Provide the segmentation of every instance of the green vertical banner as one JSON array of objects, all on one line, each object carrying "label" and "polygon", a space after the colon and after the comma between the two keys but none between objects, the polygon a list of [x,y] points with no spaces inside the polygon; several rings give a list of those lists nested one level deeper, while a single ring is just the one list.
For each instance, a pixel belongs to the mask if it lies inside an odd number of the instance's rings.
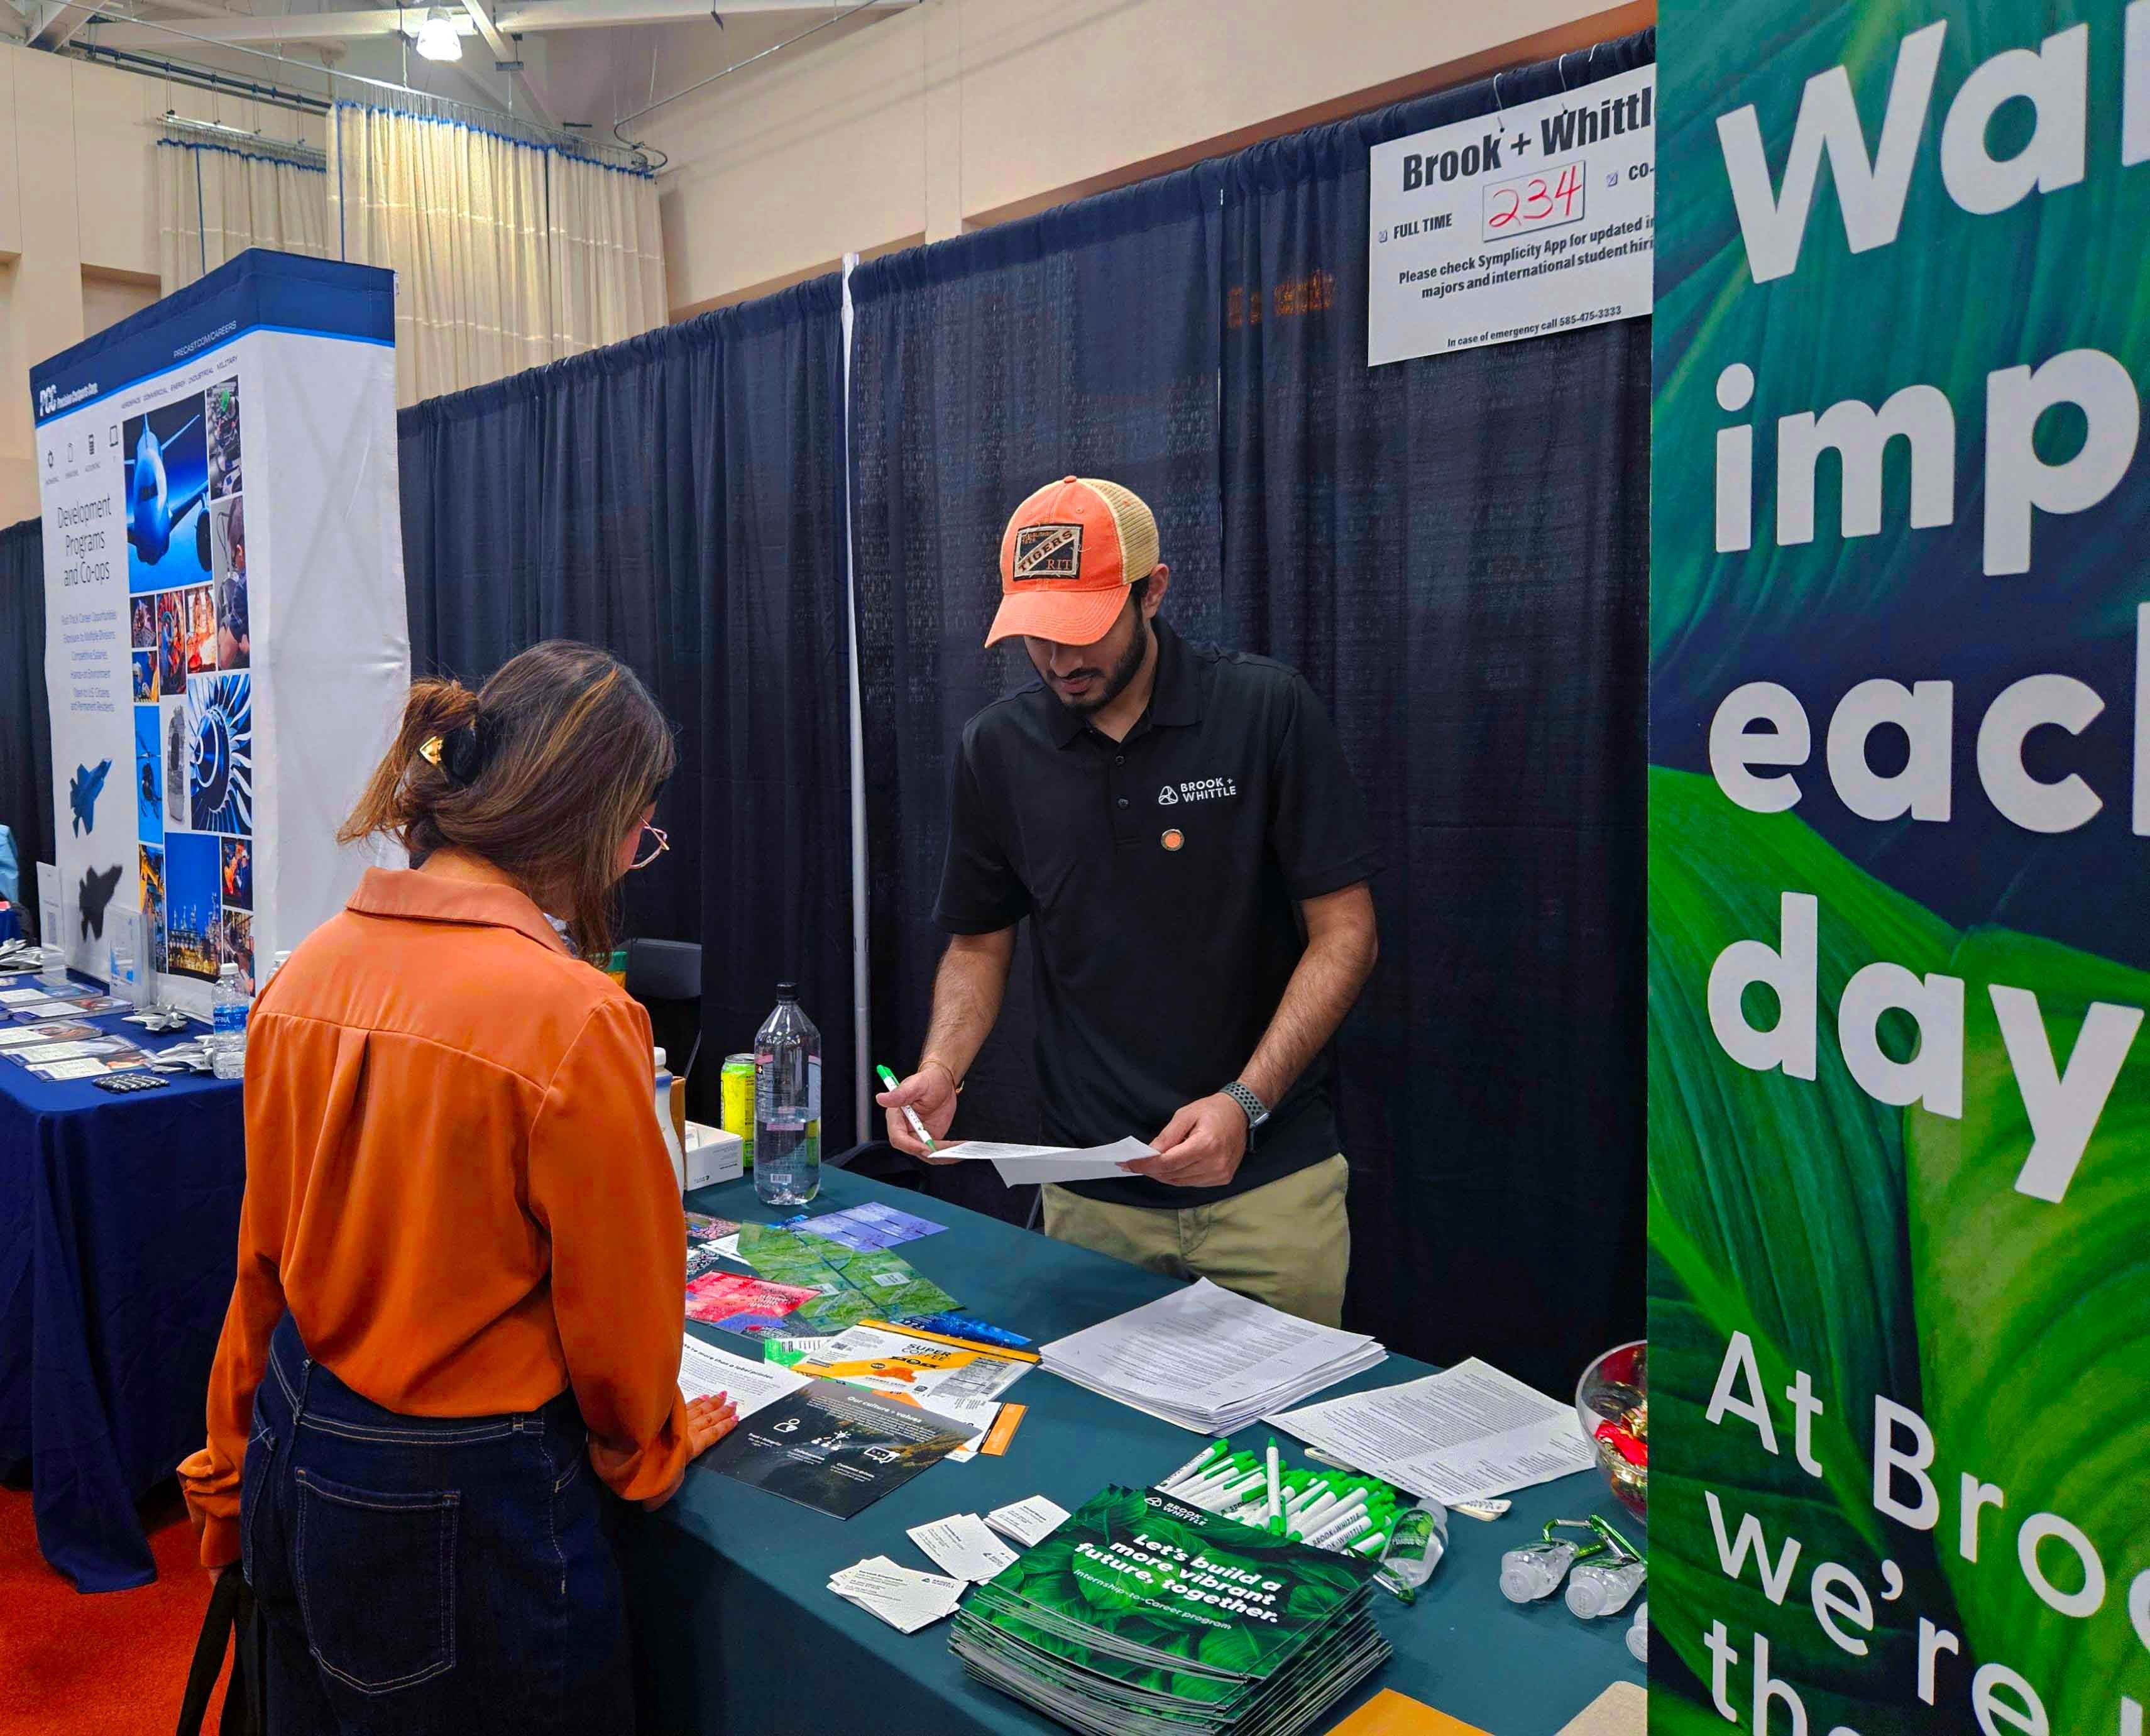
[{"label": "green vertical banner", "polygon": [[1653,450],[1649,972],[1652,1729],[2144,1736],[2150,1703],[2150,473],[2140,399],[2150,380],[2150,1],[1665,0],[1660,18]]}]

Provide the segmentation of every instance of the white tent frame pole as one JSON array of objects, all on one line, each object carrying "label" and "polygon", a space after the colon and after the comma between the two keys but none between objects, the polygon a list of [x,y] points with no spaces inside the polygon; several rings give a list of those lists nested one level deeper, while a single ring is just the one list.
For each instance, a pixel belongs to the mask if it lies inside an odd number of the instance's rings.
[{"label": "white tent frame pole", "polygon": [[852,420],[851,383],[854,314],[850,281],[861,256],[852,252],[845,256],[842,268],[843,418],[845,522],[844,536],[848,639],[853,1016],[856,1141],[861,1144],[871,1137],[871,1027],[869,1003],[866,786],[863,739],[863,708],[850,447]]}]

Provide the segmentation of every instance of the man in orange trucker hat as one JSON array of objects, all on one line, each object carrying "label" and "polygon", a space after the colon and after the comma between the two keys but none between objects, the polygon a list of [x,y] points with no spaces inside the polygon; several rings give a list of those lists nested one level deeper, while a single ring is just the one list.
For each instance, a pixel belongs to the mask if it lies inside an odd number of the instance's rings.
[{"label": "man in orange trucker hat", "polygon": [[1340,1322],[1349,1261],[1345,1158],[1340,1155],[1326,1047],[1375,961],[1375,920],[1367,881],[1379,866],[1369,819],[1325,713],[1301,676],[1271,660],[1184,642],[1158,614],[1170,582],[1151,511],[1118,483],[1072,477],[1040,489],[1016,510],[1001,545],[1002,603],[987,643],[1021,636],[1039,679],[970,719],[952,765],[950,835],[935,920],[951,936],[937,976],[931,1027],[916,1071],[880,1099],[897,1147],[923,1154],[901,1111],[914,1108],[937,1142],[954,1121],[963,1078],[999,1014],[1021,920],[1030,918],[1045,1136],[1080,1148],[1139,1135],[1155,1150],[1120,1178],[1044,1188],[1047,1233],[1179,1277],[1199,1275],[1314,1321]]}]

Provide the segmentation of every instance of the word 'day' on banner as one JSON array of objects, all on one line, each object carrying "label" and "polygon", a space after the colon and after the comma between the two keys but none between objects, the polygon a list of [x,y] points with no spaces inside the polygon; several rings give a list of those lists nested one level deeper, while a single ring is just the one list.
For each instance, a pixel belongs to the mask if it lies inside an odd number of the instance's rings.
[{"label": "word 'day' on banner", "polygon": [[1370,159],[1369,365],[1533,337],[1651,312],[1654,202],[1656,68],[1644,66],[1547,98],[1374,147]]},{"label": "word 'day' on banner", "polygon": [[32,371],[45,542],[53,778],[69,821],[58,838],[62,940],[76,969],[105,976],[119,910],[139,910],[144,983],[199,1008],[225,963],[250,992],[269,959],[341,906],[362,865],[333,842],[337,824],[386,739],[409,669],[394,433],[391,275],[382,270],[255,250]]},{"label": "word 'day' on banner", "polygon": [[1653,1728],[2142,1736],[2150,1702],[2150,497],[2139,395],[2150,380],[2150,5],[2041,0],[1668,0],[1658,39],[1666,138],[1654,346],[1649,945]]}]

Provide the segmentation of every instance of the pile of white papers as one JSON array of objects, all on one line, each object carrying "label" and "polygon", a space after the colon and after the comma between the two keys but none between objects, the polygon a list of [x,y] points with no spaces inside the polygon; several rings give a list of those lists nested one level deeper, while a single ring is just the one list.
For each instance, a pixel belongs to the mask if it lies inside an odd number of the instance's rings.
[{"label": "pile of white papers", "polygon": [[1034,1547],[1068,1519],[1068,1511],[1041,1494],[997,1509],[984,1516],[986,1525],[1027,1547]]},{"label": "pile of white papers", "polygon": [[970,1583],[990,1580],[1017,1559],[1017,1554],[992,1532],[982,1518],[973,1513],[961,1513],[908,1530],[907,1535],[945,1574]]},{"label": "pile of white papers", "polygon": [[1309,1323],[1202,1280],[1150,1304],[1042,1347],[1045,1369],[1108,1397],[1204,1434],[1225,1434],[1384,1361],[1386,1350],[1370,1337]]},{"label": "pile of white papers", "polygon": [[838,1572],[828,1581],[828,1587],[906,1634],[913,1633],[953,1613],[966,1587],[964,1581],[904,1568],[885,1557],[876,1557]]},{"label": "pile of white papers", "polygon": [[1325,1454],[1417,1495],[1454,1506],[1483,1500],[1591,1467],[1595,1456],[1572,1406],[1548,1397],[1475,1358],[1431,1376],[1274,1416],[1268,1420]]}]

